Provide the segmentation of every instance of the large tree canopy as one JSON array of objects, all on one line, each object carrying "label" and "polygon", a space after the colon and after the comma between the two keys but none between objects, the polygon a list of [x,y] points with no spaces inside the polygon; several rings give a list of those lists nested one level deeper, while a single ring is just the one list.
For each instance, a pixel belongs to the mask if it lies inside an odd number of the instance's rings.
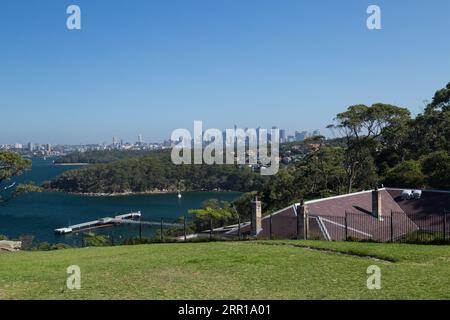
[{"label": "large tree canopy", "polygon": [[450,150],[450,82],[446,87],[437,91],[434,96],[431,103],[428,104],[424,113],[420,115],[415,119],[414,128],[411,132],[411,137],[410,139],[412,156],[416,158],[429,153],[439,150]]},{"label": "large tree canopy", "polygon": [[[376,151],[389,144],[389,137],[394,137],[400,132],[405,130],[406,125],[410,120],[410,113],[407,109],[387,104],[377,103],[370,106],[360,104],[351,106],[344,112],[338,114],[335,119],[335,123],[327,127],[338,130],[346,140],[347,144],[345,155],[344,167],[347,175],[347,191],[351,192],[358,174],[365,179],[360,180],[365,188],[377,183],[375,175],[375,166],[373,160],[373,155]],[[362,171],[366,175],[360,175]]]},{"label": "large tree canopy", "polygon": [[435,111],[450,111],[450,83],[448,83],[446,87],[441,89],[436,92],[431,103],[427,106],[426,111],[427,114],[431,113]]},{"label": "large tree canopy", "polygon": [[363,104],[350,106],[346,111],[338,114],[335,119],[335,124],[329,125],[328,128],[338,129],[348,141],[354,140],[371,139],[375,139],[381,136],[386,128],[396,128],[405,124],[410,118],[410,113],[408,109],[395,106],[389,104],[377,103],[371,106],[361,105]]}]

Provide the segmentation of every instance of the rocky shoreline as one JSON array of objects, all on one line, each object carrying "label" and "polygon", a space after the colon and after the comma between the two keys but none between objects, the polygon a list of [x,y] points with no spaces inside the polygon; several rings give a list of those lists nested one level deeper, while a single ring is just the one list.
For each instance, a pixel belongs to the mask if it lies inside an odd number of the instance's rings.
[{"label": "rocky shoreline", "polygon": [[[73,195],[85,196],[92,197],[119,197],[123,196],[144,195],[148,195],[171,194],[175,194],[179,191],[175,190],[156,190],[140,192],[134,192],[130,191],[126,192],[104,193],[101,192],[99,193],[68,192],[64,190],[49,189],[46,191],[67,193]],[[231,190],[220,190],[214,189],[216,190],[186,190],[182,192],[234,192]]]}]

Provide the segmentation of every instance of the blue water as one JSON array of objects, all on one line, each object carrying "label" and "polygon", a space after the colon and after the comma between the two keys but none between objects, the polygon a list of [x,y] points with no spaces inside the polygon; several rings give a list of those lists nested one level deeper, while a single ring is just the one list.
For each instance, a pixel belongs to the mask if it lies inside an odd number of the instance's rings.
[{"label": "blue water", "polygon": [[[0,234],[6,235],[11,239],[16,239],[23,235],[33,235],[36,242],[46,241],[52,243],[79,243],[80,237],[76,235],[59,236],[54,234],[54,229],[111,216],[140,210],[143,216],[142,220],[157,221],[162,217],[168,220],[177,218],[186,214],[188,209],[200,207],[203,201],[213,198],[226,201],[231,201],[239,197],[239,193],[200,192],[184,193],[180,200],[175,194],[141,195],[109,197],[92,197],[53,192],[42,192],[22,195],[5,206],[0,206]],[[20,177],[20,181],[33,181],[38,184],[51,179],[65,171],[77,168],[69,166],[56,166],[52,164],[52,159],[33,159],[33,168]],[[105,233],[118,240],[139,235],[139,226],[124,226],[109,228],[98,229],[96,233]],[[142,228],[142,237],[152,237],[157,227],[146,226]]]}]

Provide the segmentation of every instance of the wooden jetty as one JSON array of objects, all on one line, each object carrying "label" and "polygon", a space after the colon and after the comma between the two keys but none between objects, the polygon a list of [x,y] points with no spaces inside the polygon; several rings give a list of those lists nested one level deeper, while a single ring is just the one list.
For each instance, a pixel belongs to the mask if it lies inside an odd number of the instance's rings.
[{"label": "wooden jetty", "polygon": [[96,220],[70,226],[61,228],[55,229],[55,233],[63,235],[64,234],[69,234],[74,232],[78,232],[86,230],[110,226],[123,223],[133,223],[131,222],[141,223],[138,221],[134,221],[134,219],[141,219],[141,211],[119,215],[114,217],[107,217]]}]

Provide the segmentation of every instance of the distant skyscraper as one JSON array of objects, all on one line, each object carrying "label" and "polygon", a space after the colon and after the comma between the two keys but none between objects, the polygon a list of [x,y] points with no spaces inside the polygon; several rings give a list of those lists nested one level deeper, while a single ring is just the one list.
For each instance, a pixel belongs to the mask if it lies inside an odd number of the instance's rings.
[{"label": "distant skyscraper", "polygon": [[143,142],[142,134],[139,134],[138,137],[138,143],[140,144],[144,143]]},{"label": "distant skyscraper", "polygon": [[282,129],[280,129],[280,142],[283,143],[287,142],[286,135],[286,130]]},{"label": "distant skyscraper", "polygon": [[303,141],[307,138],[308,138],[309,135],[307,131],[301,131],[303,132],[296,131],[295,134],[295,140],[298,141]]}]

